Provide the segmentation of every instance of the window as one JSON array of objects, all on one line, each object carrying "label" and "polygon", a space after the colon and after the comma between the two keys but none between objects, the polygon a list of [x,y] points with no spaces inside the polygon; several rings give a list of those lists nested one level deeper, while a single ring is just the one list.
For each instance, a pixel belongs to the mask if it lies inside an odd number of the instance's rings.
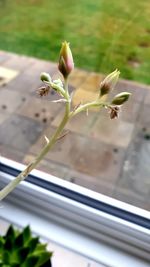
[{"label": "window", "polygon": [[[127,266],[126,262],[137,264],[134,266],[148,266],[149,252],[149,213],[143,210],[94,192],[76,185],[65,182],[60,179],[38,171],[33,171],[32,175],[15,189],[13,193],[9,195],[3,203],[3,209],[1,209],[1,216],[19,226],[23,226],[30,223],[34,231],[45,237],[79,253],[91,259],[107,266],[119,266],[121,261],[126,259],[122,266]],[[9,181],[23,166],[2,158],[1,165],[1,184],[3,185]]]},{"label": "window", "polygon": [[40,72],[48,72],[54,80],[60,76],[56,62],[59,49],[58,45],[65,39],[71,43],[75,64],[75,71],[70,75],[69,86],[69,91],[72,96],[72,110],[81,103],[94,100],[99,93],[99,86],[105,75],[117,68],[121,70],[121,77],[115,89],[111,91],[110,98],[123,91],[131,92],[133,97],[122,107],[119,120],[110,120],[108,110],[93,109],[79,114],[66,125],[66,131],[57,141],[55,145],[29,177],[16,188],[3,202],[4,208],[0,209],[0,213],[3,218],[16,224],[20,227],[30,222],[34,231],[90,258],[107,267],[141,266],[147,266],[149,258],[149,235],[150,217],[148,212],[150,205],[149,192],[150,160],[150,119],[148,115],[150,110],[149,45],[150,38],[149,17],[149,5],[147,0],[129,1],[125,0],[117,1],[112,0],[112,5],[106,1],[93,0],[75,1],[68,5],[68,1],[38,1],[37,5],[32,1],[28,0],[20,5],[15,1],[0,1],[0,37],[2,41],[0,45],[0,188],[13,179],[23,167],[34,159],[46,142],[44,136],[49,137],[55,132],[61,120],[64,110],[64,105],[54,90],[50,90],[48,96],[41,98],[36,94],[36,90],[43,85],[40,79]]}]

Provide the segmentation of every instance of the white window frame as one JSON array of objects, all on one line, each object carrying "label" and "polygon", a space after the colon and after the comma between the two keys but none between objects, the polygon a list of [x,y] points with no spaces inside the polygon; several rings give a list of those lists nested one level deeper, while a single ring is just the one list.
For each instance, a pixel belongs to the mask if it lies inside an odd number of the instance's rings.
[{"label": "white window frame", "polygon": [[[34,232],[57,243],[81,254],[108,267],[128,267],[132,266],[139,267],[149,266],[148,261],[150,261],[150,232],[149,228],[150,218],[150,213],[144,210],[114,199],[82,187],[63,180],[46,173],[40,171],[34,170],[29,180],[39,180],[51,185],[54,190],[49,190],[34,184],[27,180],[23,181],[1,204],[0,213],[1,217],[21,227],[30,224]],[[1,157],[0,164],[0,187],[6,185],[10,180],[14,179],[14,174],[24,169],[23,165],[13,161]],[[128,213],[134,220],[129,220],[115,215],[108,212],[111,207],[117,212],[123,215]],[[66,196],[65,191],[69,195],[70,193],[86,201],[84,203],[74,198]],[[95,205],[99,204],[102,210],[90,204],[92,200]],[[5,169],[9,169],[8,173]]]}]

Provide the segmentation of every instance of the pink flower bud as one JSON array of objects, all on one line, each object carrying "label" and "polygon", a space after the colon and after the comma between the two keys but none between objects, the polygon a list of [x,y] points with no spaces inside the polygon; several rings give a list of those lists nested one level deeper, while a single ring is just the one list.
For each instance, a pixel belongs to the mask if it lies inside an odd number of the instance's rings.
[{"label": "pink flower bud", "polygon": [[74,68],[74,63],[71,50],[69,46],[69,42],[68,44],[66,41],[62,43],[62,45],[60,53],[58,68],[60,72],[61,72],[65,79],[66,78],[67,78],[70,73]]}]

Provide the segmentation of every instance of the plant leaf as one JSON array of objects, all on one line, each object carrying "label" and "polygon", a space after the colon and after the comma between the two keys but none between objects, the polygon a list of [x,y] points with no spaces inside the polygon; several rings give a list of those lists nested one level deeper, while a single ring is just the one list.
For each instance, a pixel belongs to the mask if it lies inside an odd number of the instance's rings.
[{"label": "plant leaf", "polygon": [[19,248],[23,246],[24,244],[23,233],[18,233],[20,234],[16,237],[14,246],[15,248]]},{"label": "plant leaf", "polygon": [[14,241],[15,237],[15,231],[12,225],[10,225],[4,237],[6,239],[9,237],[11,237]]},{"label": "plant leaf", "polygon": [[24,242],[25,244],[29,241],[31,237],[31,232],[29,224],[28,226],[24,228],[23,233]]},{"label": "plant leaf", "polygon": [[32,253],[35,249],[39,241],[39,237],[34,237],[36,238],[32,238],[30,241],[29,243],[28,241],[28,247],[30,247],[30,253]]},{"label": "plant leaf", "polygon": [[15,250],[15,253],[11,255],[11,263],[20,263],[20,264],[24,262],[26,259],[29,253],[30,249],[29,247],[25,247],[21,248],[17,250]]},{"label": "plant leaf", "polygon": [[35,267],[39,259],[39,257],[34,255],[30,256],[29,256],[25,262],[20,266],[22,267]]},{"label": "plant leaf", "polygon": [[39,259],[36,265],[36,267],[42,266],[45,262],[50,261],[50,257],[52,256],[52,252],[44,251],[46,252],[39,253]]}]

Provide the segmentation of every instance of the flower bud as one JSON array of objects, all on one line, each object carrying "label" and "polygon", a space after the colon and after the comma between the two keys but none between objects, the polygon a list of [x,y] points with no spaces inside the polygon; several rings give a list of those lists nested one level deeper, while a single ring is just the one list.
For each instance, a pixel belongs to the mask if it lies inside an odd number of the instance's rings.
[{"label": "flower bud", "polygon": [[123,92],[118,94],[117,94],[112,101],[111,104],[116,105],[121,105],[128,100],[130,95],[132,94],[128,92]]},{"label": "flower bud", "polygon": [[67,78],[70,73],[74,68],[74,64],[71,50],[69,46],[69,42],[68,44],[66,41],[62,43],[62,45],[60,53],[58,68],[60,72],[61,72],[65,79],[66,78]]},{"label": "flower bud", "polygon": [[51,78],[49,74],[45,72],[42,72],[40,76],[40,78],[44,83],[44,81],[49,82],[51,82]]},{"label": "flower bud", "polygon": [[100,97],[101,97],[108,94],[110,92],[110,88],[109,84],[102,82],[100,84]]},{"label": "flower bud", "polygon": [[106,76],[106,77],[100,84],[100,97],[102,97],[104,95],[108,94],[110,91],[111,90],[114,88],[118,80],[120,72],[117,70],[115,70],[115,71]]}]

